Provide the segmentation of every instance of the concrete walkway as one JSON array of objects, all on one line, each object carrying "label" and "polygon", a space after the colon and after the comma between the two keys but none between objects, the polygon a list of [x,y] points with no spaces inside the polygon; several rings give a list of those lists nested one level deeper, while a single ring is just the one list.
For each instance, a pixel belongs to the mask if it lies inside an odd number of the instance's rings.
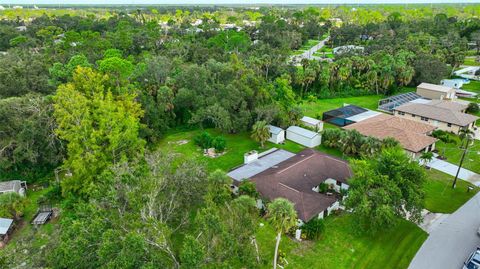
[{"label": "concrete walkway", "polygon": [[420,225],[419,223],[419,227],[429,234],[433,232],[444,220],[450,216],[450,214],[446,214],[429,212],[428,210],[424,209],[422,212],[423,221]]},{"label": "concrete walkway", "polygon": [[480,192],[471,199],[455,212],[437,223],[435,228],[431,229],[430,235],[423,244],[410,264],[409,269],[425,269],[429,268],[442,269],[458,269],[462,268],[463,263],[475,248],[480,244],[480,237],[476,234],[480,224]]},{"label": "concrete walkway", "polygon": [[[453,176],[455,176],[457,172],[458,168],[458,166],[450,163],[446,161],[438,159],[437,157],[434,157],[430,163],[427,165],[432,168]],[[461,168],[460,172],[458,177],[463,180],[468,181],[477,186],[480,186],[480,175],[467,169]]]}]

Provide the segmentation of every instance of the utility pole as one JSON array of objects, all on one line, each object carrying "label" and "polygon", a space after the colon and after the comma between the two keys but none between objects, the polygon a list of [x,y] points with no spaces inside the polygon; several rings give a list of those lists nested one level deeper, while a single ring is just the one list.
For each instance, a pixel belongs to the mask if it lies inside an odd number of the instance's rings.
[{"label": "utility pole", "polygon": [[469,143],[469,137],[468,133],[465,138],[466,139],[466,143],[464,149],[457,172],[452,185],[452,188],[455,188],[456,186],[457,179],[461,168],[467,151]]}]

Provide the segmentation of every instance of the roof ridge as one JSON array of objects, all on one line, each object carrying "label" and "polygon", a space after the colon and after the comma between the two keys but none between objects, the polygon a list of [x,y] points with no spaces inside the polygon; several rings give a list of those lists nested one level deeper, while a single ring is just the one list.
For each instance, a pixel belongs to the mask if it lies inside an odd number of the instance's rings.
[{"label": "roof ridge", "polygon": [[277,172],[276,174],[280,174],[293,167],[313,157],[314,156],[316,155],[312,154],[301,160],[292,164],[289,166]]}]

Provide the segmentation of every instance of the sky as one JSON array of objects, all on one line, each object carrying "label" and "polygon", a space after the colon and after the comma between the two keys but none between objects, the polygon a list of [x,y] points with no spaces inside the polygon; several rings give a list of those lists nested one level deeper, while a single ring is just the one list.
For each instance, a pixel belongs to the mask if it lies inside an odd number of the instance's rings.
[{"label": "sky", "polygon": [[375,4],[402,3],[400,4],[417,3],[480,3],[480,0],[0,0],[0,4],[4,5],[7,4],[72,4],[150,4],[154,5],[169,4],[179,4],[177,5],[186,4],[192,5],[199,4]]}]

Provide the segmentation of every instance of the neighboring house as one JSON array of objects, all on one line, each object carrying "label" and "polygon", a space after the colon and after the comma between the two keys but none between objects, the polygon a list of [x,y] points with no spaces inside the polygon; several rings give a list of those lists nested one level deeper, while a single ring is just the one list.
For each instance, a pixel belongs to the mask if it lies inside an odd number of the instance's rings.
[{"label": "neighboring house", "polygon": [[15,30],[20,31],[27,31],[27,27],[25,26],[19,26],[15,28],[17,29]]},{"label": "neighboring house", "polygon": [[1,218],[0,219],[0,241],[6,242],[7,240],[8,242],[8,236],[10,233],[13,227],[13,219]]},{"label": "neighboring house", "polygon": [[454,100],[456,97],[456,93],[455,89],[456,88],[439,85],[427,83],[421,83],[421,84],[417,86],[417,90],[416,93],[422,97],[434,100],[445,100],[443,99]]},{"label": "neighboring house", "polygon": [[323,129],[323,122],[317,119],[306,116],[304,116],[300,121],[302,125],[313,129],[318,132],[321,132]]},{"label": "neighboring house", "polygon": [[286,133],[286,137],[287,139],[304,146],[312,148],[320,145],[321,143],[321,134],[296,126],[291,126],[287,129]]},{"label": "neighboring house", "polygon": [[441,85],[447,87],[449,87],[457,89],[463,88],[462,87],[464,83],[464,80],[462,79],[445,79],[441,80]]},{"label": "neighboring house", "polygon": [[323,113],[322,118],[323,121],[333,124],[337,126],[341,127],[358,122],[362,121],[375,116],[381,114],[380,112],[373,111],[360,107],[353,105],[344,105],[343,107],[336,109],[331,110]]},{"label": "neighboring house", "polygon": [[475,121],[480,118],[476,116],[464,113],[464,112],[468,105],[457,102],[437,100],[434,100],[427,103],[419,103],[411,102],[398,107],[394,109],[394,116],[401,117],[420,122],[426,123],[436,127],[441,130],[455,133],[459,133],[460,129],[465,128],[473,130],[475,126]]},{"label": "neighboring house", "polygon": [[26,192],[27,186],[26,181],[14,180],[10,181],[0,182],[0,194],[8,193],[13,192],[17,193],[22,196],[24,196]]},{"label": "neighboring house", "polygon": [[345,126],[344,129],[354,129],[361,133],[362,135],[375,137],[379,139],[383,139],[390,137],[398,141],[407,153],[407,154],[413,158],[419,158],[422,153],[434,150],[437,139],[429,136],[437,127],[427,124],[399,117],[397,117],[385,114],[381,114],[361,122]]},{"label": "neighboring house", "polygon": [[346,161],[337,158],[317,151],[312,149],[305,149],[299,153],[261,172],[250,178],[255,184],[257,190],[264,199],[271,201],[280,197],[287,199],[293,203],[297,212],[300,225],[314,218],[323,218],[339,207],[339,202],[334,192],[324,194],[319,192],[319,186],[323,183],[329,184],[331,188],[339,191],[342,189],[348,189],[348,185],[347,180],[352,177],[352,171]]},{"label": "neighboring house", "polygon": [[275,126],[269,125],[268,124],[270,134],[270,138],[267,140],[269,141],[276,144],[283,143],[285,140],[285,130],[284,130],[281,128]]},{"label": "neighboring house", "polygon": [[360,46],[350,45],[344,45],[346,46],[342,46],[333,48],[333,54],[338,55],[339,55],[347,53],[362,54],[364,51],[364,47]]}]

